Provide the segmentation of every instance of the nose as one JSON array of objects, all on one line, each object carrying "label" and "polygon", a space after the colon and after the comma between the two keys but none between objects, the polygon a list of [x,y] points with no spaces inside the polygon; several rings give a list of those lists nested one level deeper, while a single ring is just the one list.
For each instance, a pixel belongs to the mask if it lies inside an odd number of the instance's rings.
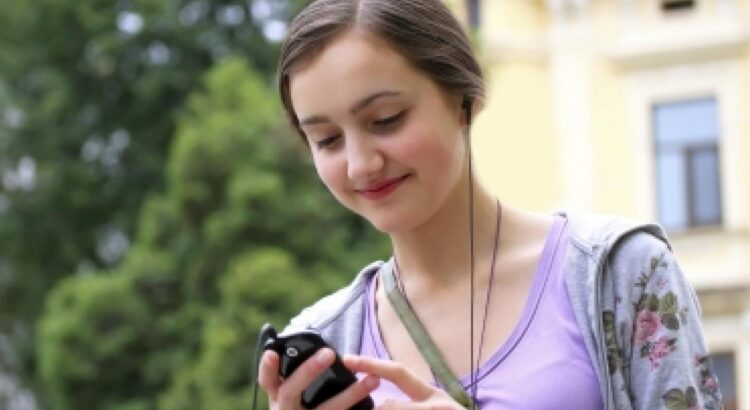
[{"label": "nose", "polygon": [[361,180],[366,180],[381,170],[384,164],[384,158],[382,153],[373,139],[366,136],[357,135],[353,135],[346,139],[347,171],[349,179],[354,181]]}]

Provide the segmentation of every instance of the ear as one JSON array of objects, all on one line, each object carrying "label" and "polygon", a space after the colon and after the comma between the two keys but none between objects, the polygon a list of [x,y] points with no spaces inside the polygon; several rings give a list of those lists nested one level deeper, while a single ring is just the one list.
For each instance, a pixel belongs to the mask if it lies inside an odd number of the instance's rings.
[{"label": "ear", "polygon": [[479,99],[466,95],[462,97],[460,105],[460,118],[461,126],[464,127],[470,128],[473,123],[478,113],[482,110],[483,106],[483,101]]}]

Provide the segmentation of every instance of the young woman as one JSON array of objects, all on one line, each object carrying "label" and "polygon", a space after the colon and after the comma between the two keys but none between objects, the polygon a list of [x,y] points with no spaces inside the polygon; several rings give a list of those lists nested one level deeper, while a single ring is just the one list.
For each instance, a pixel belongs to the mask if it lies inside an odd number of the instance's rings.
[{"label": "young woman", "polygon": [[[661,229],[654,225],[636,226],[617,219],[535,214],[508,206],[473,178],[469,140],[472,117],[481,110],[485,96],[482,74],[460,25],[439,0],[316,0],[293,21],[281,56],[279,89],[288,117],[310,150],[319,177],[340,203],[363,217],[392,238],[393,259],[374,263],[362,270],[350,285],[318,302],[293,319],[289,329],[316,328],[345,358],[346,366],[363,376],[358,383],[317,408],[324,410],[347,409],[369,394],[381,406],[391,409],[462,408],[442,387],[386,294],[385,276],[397,279],[398,290],[468,394],[481,409],[677,409],[721,407],[716,381],[709,368],[695,296],[676,264]],[[324,348],[283,382],[278,377],[279,356],[267,351],[261,361],[259,379],[274,410],[299,410],[301,392],[333,362],[333,352]]]}]

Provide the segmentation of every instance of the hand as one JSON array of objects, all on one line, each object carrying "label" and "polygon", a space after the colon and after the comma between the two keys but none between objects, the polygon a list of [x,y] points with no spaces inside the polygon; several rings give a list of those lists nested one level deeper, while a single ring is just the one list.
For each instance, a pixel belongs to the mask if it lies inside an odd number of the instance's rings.
[{"label": "hand", "polygon": [[413,401],[409,402],[398,402],[394,400],[387,400],[376,409],[379,410],[466,410],[459,403],[454,400],[448,393],[425,382],[408,369],[398,362],[383,360],[360,356],[347,355],[342,359],[345,365],[354,372],[360,372],[388,380],[395,385]]},{"label": "hand", "polygon": [[[323,348],[299,366],[287,380],[279,379],[279,365],[280,359],[277,353],[269,350],[264,353],[260,361],[258,382],[268,396],[270,410],[304,410],[301,401],[302,392],[321,374],[330,367],[334,360],[335,356],[334,352],[328,348]],[[342,410],[349,409],[369,395],[379,384],[379,378],[375,376],[368,376],[352,385],[345,390],[315,408],[315,410]]]}]

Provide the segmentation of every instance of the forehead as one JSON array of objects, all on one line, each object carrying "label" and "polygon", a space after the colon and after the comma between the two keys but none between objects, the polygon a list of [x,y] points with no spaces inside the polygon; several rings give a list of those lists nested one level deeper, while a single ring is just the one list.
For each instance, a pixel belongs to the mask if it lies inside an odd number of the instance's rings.
[{"label": "forehead", "polygon": [[416,91],[430,82],[426,75],[417,70],[385,41],[374,35],[358,29],[352,29],[337,36],[312,58],[305,61],[293,70],[290,77],[290,93],[295,112],[299,117],[339,110],[374,92],[386,89],[405,92]]}]

